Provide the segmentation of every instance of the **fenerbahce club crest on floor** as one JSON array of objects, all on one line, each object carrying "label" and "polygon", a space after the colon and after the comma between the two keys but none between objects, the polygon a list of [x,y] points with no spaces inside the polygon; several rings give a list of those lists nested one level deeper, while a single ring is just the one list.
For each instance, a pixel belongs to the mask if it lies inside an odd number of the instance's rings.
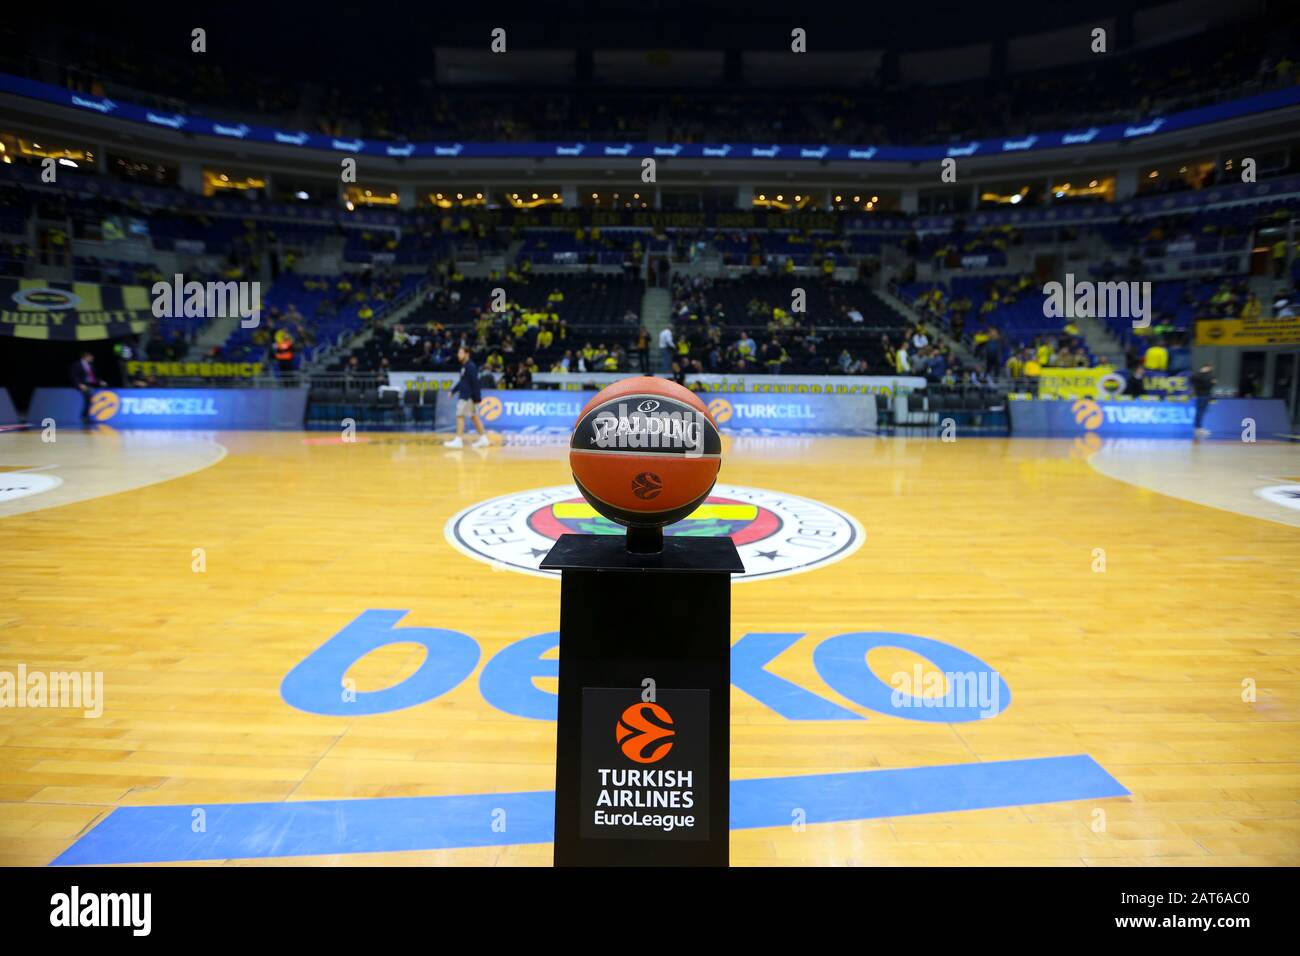
[{"label": "fenerbahce club crest on floor", "polygon": [[[743,581],[777,577],[809,570],[841,560],[856,551],[864,540],[864,531],[853,517],[818,501],[774,491],[718,483],[701,506],[685,518],[664,528],[665,536],[731,536],[747,570],[733,579]],[[446,540],[465,554],[495,566],[557,579],[559,573],[539,571],[538,565],[562,533],[623,534],[627,529],[599,515],[572,484],[515,493],[480,502],[454,515],[445,526]]]}]

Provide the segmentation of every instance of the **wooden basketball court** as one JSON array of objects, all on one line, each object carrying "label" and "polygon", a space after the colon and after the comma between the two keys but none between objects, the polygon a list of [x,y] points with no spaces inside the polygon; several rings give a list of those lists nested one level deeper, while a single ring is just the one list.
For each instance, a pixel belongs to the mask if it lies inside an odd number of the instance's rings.
[{"label": "wooden basketball court", "polygon": [[[1007,864],[1112,865],[1300,864],[1300,511],[1259,490],[1300,484],[1300,445],[916,438],[726,438],[720,481],[734,487],[690,532],[743,526],[756,537],[740,551],[754,576],[733,586],[733,864]],[[0,864],[190,862],[248,864],[549,864],[547,801],[554,784],[554,723],[545,713],[556,682],[543,635],[558,628],[558,584],[522,566],[538,558],[517,532],[590,519],[563,496],[529,494],[571,483],[564,446],[541,441],[451,452],[429,435],[365,435],[350,443],[326,433],[120,433],[103,428],[43,442],[39,431],[0,435],[0,484],[39,489],[0,502],[0,670],[16,693],[0,712]],[[31,674],[102,674],[98,717],[52,693],[31,695]],[[987,677],[990,697],[951,712],[922,702],[952,689],[944,673],[965,664]],[[392,637],[332,680],[337,634]],[[900,674],[923,679],[903,705],[884,705]],[[436,663],[402,629],[448,649]],[[371,714],[347,709],[358,699],[390,707]]]}]

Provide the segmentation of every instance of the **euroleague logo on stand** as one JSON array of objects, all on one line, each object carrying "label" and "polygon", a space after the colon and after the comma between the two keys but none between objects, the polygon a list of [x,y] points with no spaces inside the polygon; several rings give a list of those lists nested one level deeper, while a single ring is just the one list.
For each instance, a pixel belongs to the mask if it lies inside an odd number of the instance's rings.
[{"label": "euroleague logo on stand", "polygon": [[616,725],[615,736],[622,752],[628,759],[641,764],[655,763],[665,757],[672,750],[675,733],[672,717],[664,707],[652,702],[638,702],[625,709]]},{"label": "euroleague logo on stand", "polygon": [[[736,545],[747,571],[732,578],[736,581],[752,581],[798,573],[839,561],[853,554],[863,543],[864,531],[851,515],[815,500],[771,490],[718,483],[694,512],[664,528],[665,536],[730,536]],[[598,514],[573,483],[509,494],[479,502],[450,517],[443,530],[447,541],[460,552],[495,567],[559,580],[559,572],[541,571],[538,565],[563,533],[624,534],[624,527]],[[647,484],[654,473],[644,473]]]}]

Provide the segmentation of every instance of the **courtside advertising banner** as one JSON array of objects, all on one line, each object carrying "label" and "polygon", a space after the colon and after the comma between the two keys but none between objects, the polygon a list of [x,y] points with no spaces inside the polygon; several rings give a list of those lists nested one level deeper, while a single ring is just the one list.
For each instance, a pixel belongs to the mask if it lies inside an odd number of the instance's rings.
[{"label": "courtside advertising banner", "polygon": [[[1100,401],[1089,398],[1071,400],[1016,400],[1008,403],[1013,436],[1070,437],[1147,437],[1192,438],[1194,429],[1196,405],[1191,401]],[[1217,399],[1208,406],[1203,424],[1215,437],[1240,439],[1246,429],[1251,428],[1260,440],[1289,431],[1286,408],[1282,400]]]},{"label": "courtside advertising banner", "polygon": [[[874,395],[762,395],[743,393],[714,396],[701,395],[720,430],[734,433],[764,435],[799,434],[866,434],[874,431],[876,424],[876,406]],[[484,390],[478,412],[485,428],[492,431],[567,434],[571,432],[584,405],[595,395],[596,391],[566,392],[535,390]],[[437,404],[435,427],[438,431],[454,431],[456,401],[444,400]]]},{"label": "courtside advertising banner", "polygon": [[[307,389],[105,389],[93,392],[88,413],[92,424],[125,429],[157,428],[214,430],[219,429],[298,429],[303,427]],[[28,420],[36,424],[50,417],[60,426],[74,426],[80,423],[83,404],[82,392],[69,388],[36,388],[28,414]]]}]

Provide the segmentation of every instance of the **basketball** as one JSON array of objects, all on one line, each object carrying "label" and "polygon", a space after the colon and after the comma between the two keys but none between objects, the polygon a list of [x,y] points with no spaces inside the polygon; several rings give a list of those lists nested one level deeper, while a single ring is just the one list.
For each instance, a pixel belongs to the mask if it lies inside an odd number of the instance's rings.
[{"label": "basketball", "polygon": [[570,466],[579,490],[596,511],[608,519],[632,527],[664,527],[687,517],[703,502],[715,484],[721,461],[721,440],[717,427],[703,402],[691,391],[668,380],[649,375],[620,380],[598,393],[581,411],[570,441]]}]

